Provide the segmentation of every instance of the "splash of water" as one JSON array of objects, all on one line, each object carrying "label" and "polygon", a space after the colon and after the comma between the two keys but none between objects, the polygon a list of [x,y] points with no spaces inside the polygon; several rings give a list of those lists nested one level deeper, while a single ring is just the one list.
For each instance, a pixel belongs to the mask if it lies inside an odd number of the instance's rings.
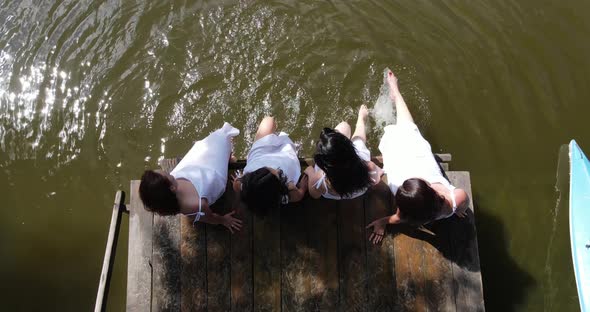
[{"label": "splash of water", "polygon": [[380,129],[384,128],[387,124],[395,124],[396,120],[396,113],[394,103],[389,96],[390,90],[389,84],[387,82],[387,75],[390,70],[386,67],[383,73],[383,83],[380,89],[379,96],[374,105],[372,111],[372,115],[375,121],[377,127]]}]

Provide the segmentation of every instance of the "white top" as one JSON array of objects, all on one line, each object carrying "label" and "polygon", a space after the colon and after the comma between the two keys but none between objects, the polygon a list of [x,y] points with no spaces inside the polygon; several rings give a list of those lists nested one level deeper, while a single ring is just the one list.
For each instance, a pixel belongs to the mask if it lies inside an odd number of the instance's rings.
[{"label": "white top", "polygon": [[171,172],[171,175],[177,179],[182,178],[191,182],[199,194],[199,212],[187,216],[195,215],[195,222],[199,220],[201,216],[205,214],[201,212],[201,199],[206,198],[211,205],[222,196],[226,188],[228,172],[228,163],[232,149],[232,145],[231,138],[238,135],[240,131],[232,126],[227,122],[221,128],[213,132],[205,138],[195,143],[189,151]]},{"label": "white top", "polygon": [[[354,193],[348,196],[343,196],[331,194],[327,185],[325,172],[322,172],[322,176],[314,185],[315,188],[318,189],[323,185],[326,191],[322,193],[322,197],[329,199],[337,200],[346,199],[353,199],[363,195],[367,190],[369,188],[365,188]],[[356,153],[362,160],[366,161],[370,161],[371,158],[370,153],[363,140],[358,138],[356,138],[352,141],[356,151]],[[316,172],[323,170],[316,165],[314,168]],[[368,173],[371,175],[376,173],[376,171],[372,171]],[[372,182],[376,182],[372,177],[371,178]]]},{"label": "white top", "polygon": [[254,142],[250,151],[247,157],[247,164],[242,173],[248,173],[264,167],[269,167],[275,169],[281,169],[287,178],[288,182],[292,182],[296,184],[299,180],[301,173],[301,169],[296,146],[286,133],[282,132],[278,135],[274,134],[270,134]]},{"label": "white top", "polygon": [[[414,123],[406,121],[401,121],[394,125],[389,125],[385,127],[383,136],[380,141],[379,148],[383,158],[383,169],[387,176],[388,184],[394,195],[401,184],[406,180],[412,178],[419,178],[431,183],[440,183],[449,189],[453,205],[453,213],[456,209],[456,204],[454,194],[454,188],[443,175],[438,164],[435,159],[429,143],[422,136]],[[442,217],[449,217],[450,215]]]}]

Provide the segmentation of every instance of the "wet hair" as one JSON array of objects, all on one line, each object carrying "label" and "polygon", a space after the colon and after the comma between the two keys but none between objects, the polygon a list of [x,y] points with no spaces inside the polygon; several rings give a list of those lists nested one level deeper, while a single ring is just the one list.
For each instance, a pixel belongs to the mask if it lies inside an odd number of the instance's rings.
[{"label": "wet hair", "polygon": [[171,189],[172,184],[170,180],[164,176],[152,170],[146,170],[142,176],[139,188],[139,194],[141,199],[144,204],[146,210],[162,215],[174,215],[180,213],[180,206],[175,193]]},{"label": "wet hair", "polygon": [[259,216],[266,216],[272,209],[276,209],[280,207],[282,203],[288,202],[288,196],[287,177],[283,174],[282,170],[278,170],[279,177],[275,176],[269,169],[264,167],[248,173],[244,175],[240,178],[242,184],[242,188],[240,192],[240,198],[246,205],[250,211]]},{"label": "wet hair", "polygon": [[351,140],[342,134],[330,128],[324,128],[320,135],[320,139],[317,144],[314,159],[316,165],[324,171],[333,189],[342,197],[349,196],[356,192],[370,187],[372,183],[366,162],[359,157]]},{"label": "wet hair", "polygon": [[395,195],[395,201],[400,212],[400,217],[406,222],[417,226],[435,220],[438,216],[445,202],[445,198],[437,193],[433,188],[429,186],[427,182],[421,179],[416,178],[412,178],[404,181],[402,185],[398,189]]}]

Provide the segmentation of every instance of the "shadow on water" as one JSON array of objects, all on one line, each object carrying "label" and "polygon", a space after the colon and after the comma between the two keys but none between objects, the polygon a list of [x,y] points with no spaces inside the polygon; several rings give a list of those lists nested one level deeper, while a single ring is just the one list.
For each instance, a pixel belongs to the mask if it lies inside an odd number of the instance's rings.
[{"label": "shadow on water", "polygon": [[478,206],[477,196],[476,194],[474,201],[477,214],[477,221],[478,241],[480,248],[480,255],[486,307],[489,311],[516,311],[521,303],[525,302],[530,289],[536,286],[536,282],[533,276],[527,272],[517,264],[509,253],[508,246],[507,229],[499,218],[488,213],[488,209]]}]

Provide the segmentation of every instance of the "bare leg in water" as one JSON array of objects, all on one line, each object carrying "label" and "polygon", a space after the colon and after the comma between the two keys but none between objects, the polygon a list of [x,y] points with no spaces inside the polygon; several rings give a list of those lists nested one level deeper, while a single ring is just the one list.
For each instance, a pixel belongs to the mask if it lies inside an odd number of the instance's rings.
[{"label": "bare leg in water", "polygon": [[[359,109],[358,116],[356,124],[354,133],[352,136],[352,140],[358,138],[362,140],[365,144],[367,143],[366,132],[366,123],[369,113],[368,109],[366,105],[362,105]],[[367,161],[367,165],[372,179],[374,184],[377,184],[380,180],[383,174],[383,170],[381,168],[371,161]]]},{"label": "bare leg in water", "polygon": [[390,87],[390,97],[394,104],[397,112],[397,122],[404,121],[410,122],[414,123],[413,119],[409,110],[399,90],[397,77],[394,75],[392,71],[388,71],[387,81]]},{"label": "bare leg in water", "polygon": [[367,143],[366,132],[366,123],[368,116],[369,112],[366,106],[367,105],[362,105],[359,109],[358,116],[355,128],[355,130],[352,136],[352,139],[356,138],[360,138],[363,142]]}]

